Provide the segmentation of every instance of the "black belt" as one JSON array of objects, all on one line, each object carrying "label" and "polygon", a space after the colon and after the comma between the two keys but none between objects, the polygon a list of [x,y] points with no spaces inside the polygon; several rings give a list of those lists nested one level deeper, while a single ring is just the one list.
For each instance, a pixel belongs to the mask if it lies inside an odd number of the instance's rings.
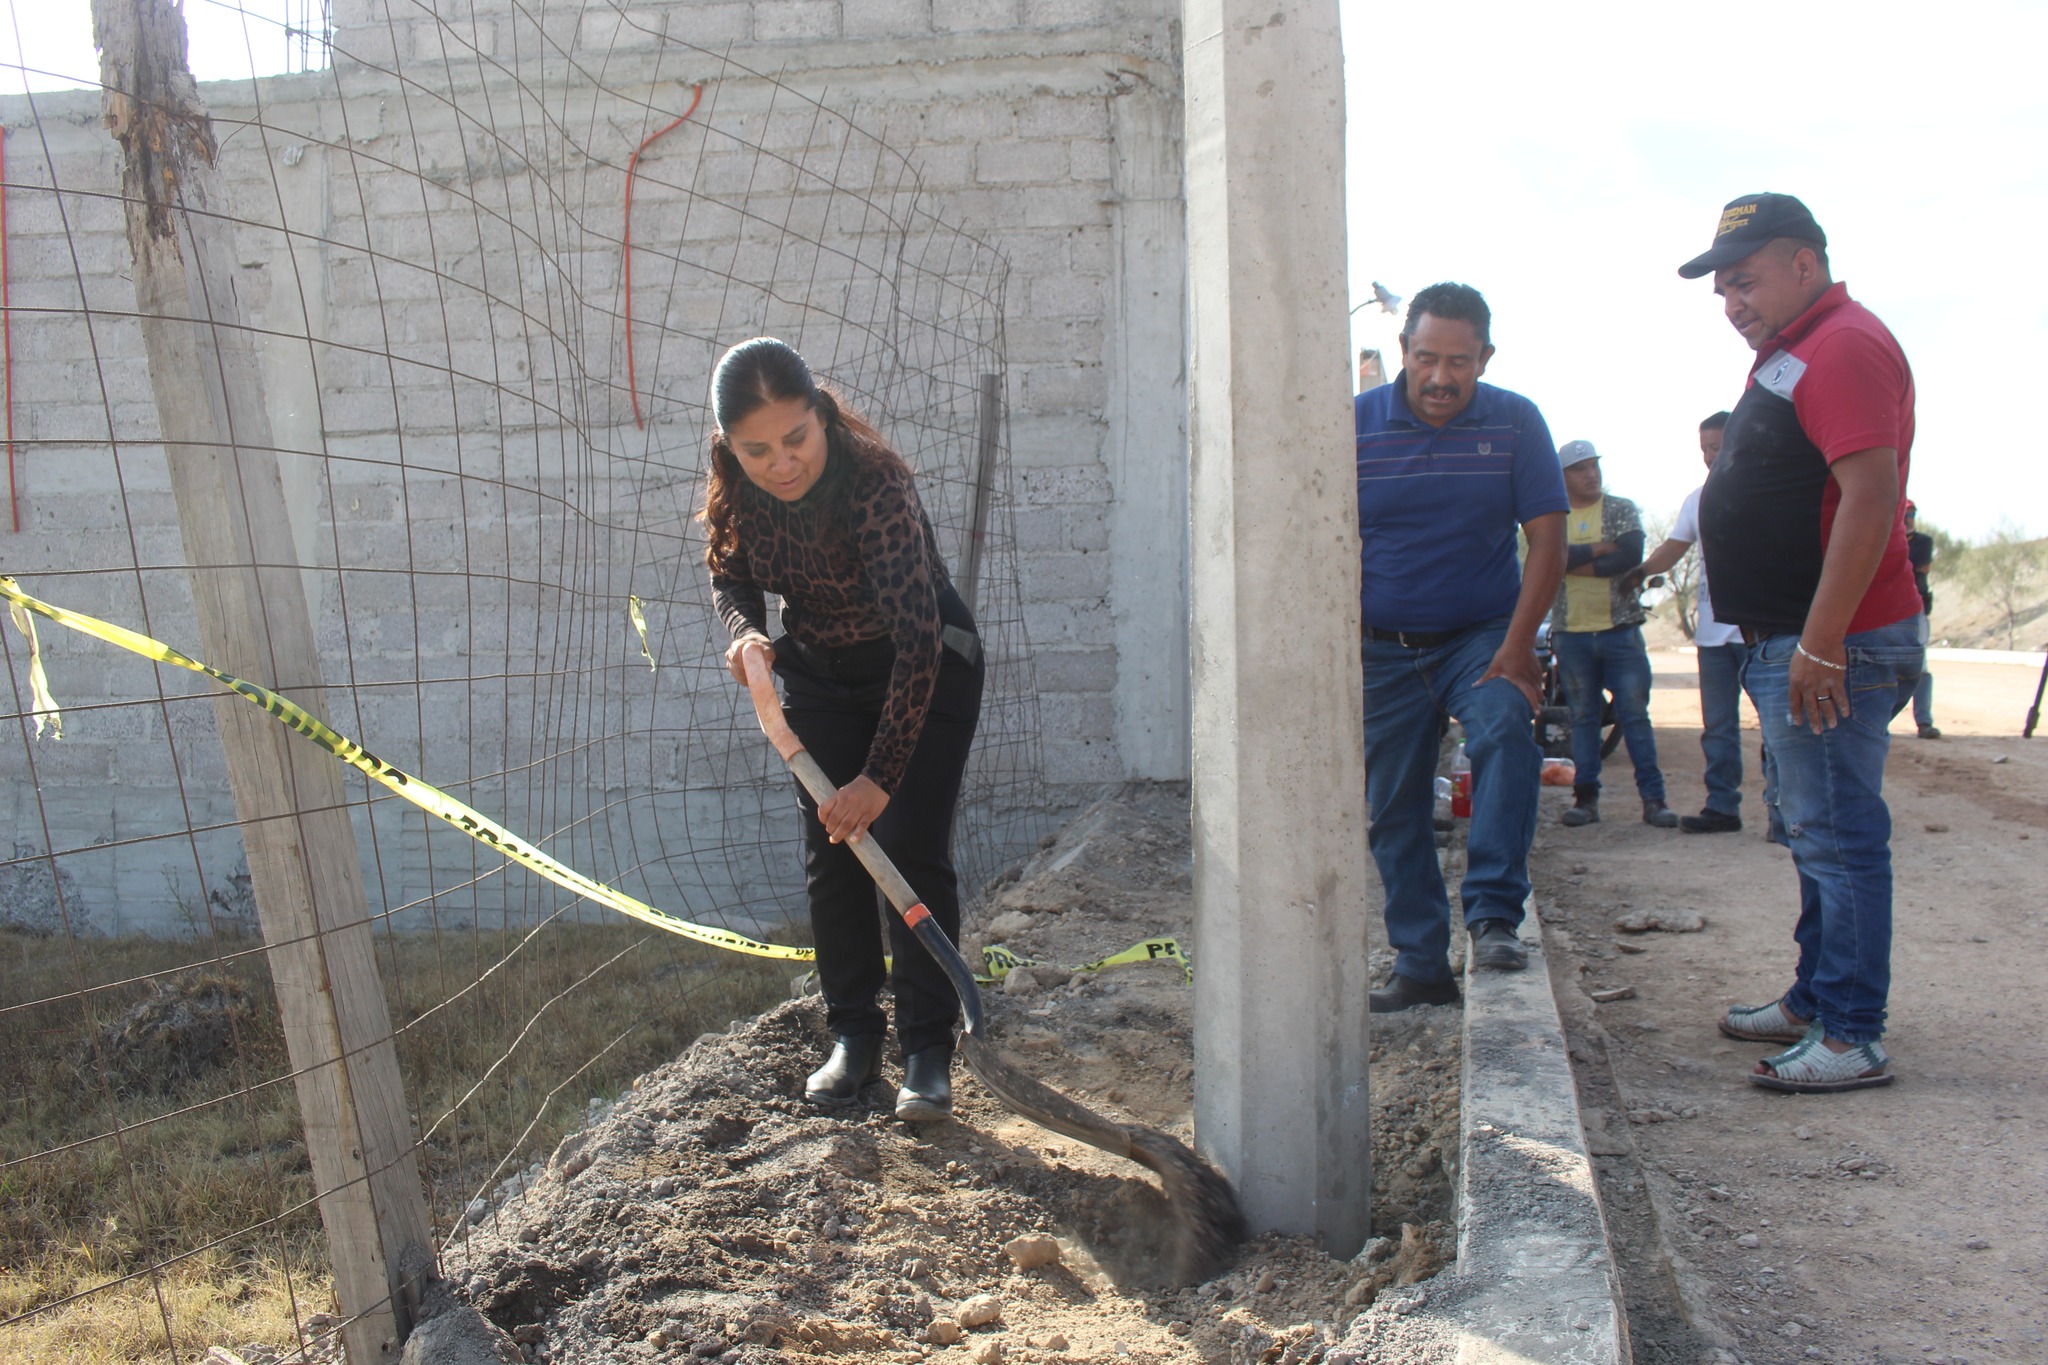
[{"label": "black belt", "polygon": [[[887,674],[895,658],[893,641],[885,637],[834,647],[810,645],[786,635],[776,644],[787,649],[810,673],[844,682],[870,681]],[[948,623],[941,627],[940,635],[943,646],[952,650],[971,665],[977,661],[981,652],[981,641],[973,631]]]},{"label": "black belt", "polygon": [[1450,642],[1464,632],[1458,630],[1433,632],[1387,630],[1367,625],[1362,627],[1363,633],[1368,639],[1397,644],[1407,648],[1422,650],[1438,648]]},{"label": "black belt", "polygon": [[1746,645],[1755,646],[1777,636],[1792,634],[1800,634],[1801,632],[1788,629],[1757,629],[1749,627],[1738,627],[1742,640]]}]

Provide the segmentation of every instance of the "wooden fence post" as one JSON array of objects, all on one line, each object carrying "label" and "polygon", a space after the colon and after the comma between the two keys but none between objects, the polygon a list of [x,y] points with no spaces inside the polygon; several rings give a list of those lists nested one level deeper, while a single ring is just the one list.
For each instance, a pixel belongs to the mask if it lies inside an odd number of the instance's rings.
[{"label": "wooden fence post", "polygon": [[[228,197],[216,167],[211,122],[186,65],[184,21],[170,0],[92,0],[108,124],[124,152],[123,186],[139,313],[206,659],[225,671],[269,684],[324,720],[327,714],[315,637],[291,531],[259,364],[236,297]],[[432,1239],[374,945],[340,765],[246,703],[223,693],[216,712],[297,1087],[351,1365],[396,1361],[416,1309],[419,1285],[400,1272],[408,1248],[431,1254]]]}]

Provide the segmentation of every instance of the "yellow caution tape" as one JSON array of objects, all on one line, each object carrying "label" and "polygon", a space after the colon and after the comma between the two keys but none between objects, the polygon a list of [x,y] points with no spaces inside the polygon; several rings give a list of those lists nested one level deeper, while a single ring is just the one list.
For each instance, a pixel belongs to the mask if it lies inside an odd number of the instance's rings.
[{"label": "yellow caution tape", "polygon": [[413,804],[563,888],[636,919],[703,944],[759,957],[800,961],[814,960],[814,949],[763,943],[733,932],[691,923],[599,882],[563,864],[464,803],[376,757],[288,699],[261,686],[214,669],[154,639],[107,622],[48,604],[21,591],[12,577],[0,576],[0,594],[17,614],[22,607],[65,626],[157,662],[173,665],[208,676],[263,710],[295,732]]},{"label": "yellow caution tape", "polygon": [[50,691],[35,624],[32,616],[19,605],[10,605],[10,615],[15,624],[27,638],[29,653],[29,675],[32,710],[37,738],[41,738],[47,725],[53,739],[62,740],[62,719],[61,712]]},{"label": "yellow caution tape", "polygon": [[656,671],[657,666],[649,648],[647,622],[644,614],[642,601],[635,595],[629,595],[628,601],[630,621],[637,632],[640,640],[643,657],[647,659],[651,671]]},{"label": "yellow caution tape", "polygon": [[1192,961],[1175,939],[1168,936],[1144,940],[1126,949],[1094,962],[1073,966],[1048,963],[1020,956],[1006,946],[993,945],[983,948],[983,957],[987,975],[978,978],[984,985],[999,982],[1014,968],[1048,967],[1066,973],[1094,973],[1112,967],[1156,960],[1171,960],[1180,964],[1187,982],[1192,983]]}]

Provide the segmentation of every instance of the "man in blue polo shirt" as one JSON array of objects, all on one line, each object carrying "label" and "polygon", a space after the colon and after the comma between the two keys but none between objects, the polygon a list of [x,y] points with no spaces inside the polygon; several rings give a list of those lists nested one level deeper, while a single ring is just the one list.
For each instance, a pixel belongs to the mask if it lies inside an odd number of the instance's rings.
[{"label": "man in blue polo shirt", "polygon": [[[1526,863],[1535,828],[1540,762],[1531,723],[1541,703],[1541,670],[1532,643],[1564,573],[1567,499],[1553,439],[1539,410],[1525,397],[1479,382],[1492,355],[1489,309],[1476,289],[1445,282],[1420,291],[1410,304],[1401,340],[1404,368],[1396,380],[1355,399],[1362,566],[1364,709],[1370,846],[1383,883],[1388,941],[1398,950],[1392,978],[1368,997],[1372,1013],[1459,1000],[1449,961],[1449,903],[1435,851],[1432,817],[1438,742],[1448,717],[1463,724],[1473,783],[1467,866],[1461,898],[1475,966],[1518,971],[1528,961],[1518,933],[1530,884]],[[1517,527],[1528,539],[1527,572],[1517,565]]]}]

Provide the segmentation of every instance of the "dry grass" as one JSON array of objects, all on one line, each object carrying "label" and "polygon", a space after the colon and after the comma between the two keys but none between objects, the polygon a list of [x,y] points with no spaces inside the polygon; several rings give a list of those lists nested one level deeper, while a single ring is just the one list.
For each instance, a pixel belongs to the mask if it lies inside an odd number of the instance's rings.
[{"label": "dry grass", "polygon": [[[0,1018],[0,1361],[196,1361],[212,1343],[293,1342],[295,1323],[333,1307],[317,1214],[299,1207],[313,1194],[291,1083],[272,1083],[289,1071],[266,963],[248,940],[40,940],[0,933],[0,1009],[95,983],[135,979],[138,983],[2,1014]],[[756,1012],[786,993],[791,966],[708,951],[634,924],[556,922],[530,937],[501,932],[380,939],[379,956],[388,997],[436,1229],[444,1238],[471,1197],[541,1155],[580,1122],[589,1097],[610,1095],[705,1032]],[[91,1041],[152,991],[146,979],[206,979],[247,993],[227,1064],[152,1092],[146,1079],[123,1090]]]}]

